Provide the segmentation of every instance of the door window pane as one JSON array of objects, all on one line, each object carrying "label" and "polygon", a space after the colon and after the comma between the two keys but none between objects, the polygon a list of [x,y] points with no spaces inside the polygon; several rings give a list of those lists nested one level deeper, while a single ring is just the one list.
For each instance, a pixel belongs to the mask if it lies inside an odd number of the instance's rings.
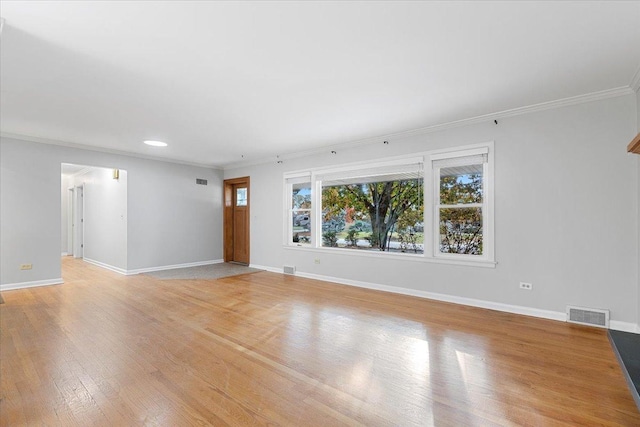
[{"label": "door window pane", "polygon": [[236,191],[236,206],[247,206],[247,188],[237,188]]}]

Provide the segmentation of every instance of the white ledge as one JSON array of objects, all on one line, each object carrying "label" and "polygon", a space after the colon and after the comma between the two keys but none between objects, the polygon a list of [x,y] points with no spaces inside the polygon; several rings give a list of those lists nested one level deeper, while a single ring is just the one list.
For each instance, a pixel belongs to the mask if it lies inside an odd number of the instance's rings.
[{"label": "white ledge", "polygon": [[283,249],[295,251],[305,251],[319,253],[325,253],[337,255],[355,256],[399,260],[406,261],[453,265],[486,268],[495,268],[498,262],[485,260],[459,259],[433,257],[422,254],[402,253],[393,253],[378,251],[370,251],[353,249],[333,248],[320,248],[305,246],[297,246],[283,245]]}]

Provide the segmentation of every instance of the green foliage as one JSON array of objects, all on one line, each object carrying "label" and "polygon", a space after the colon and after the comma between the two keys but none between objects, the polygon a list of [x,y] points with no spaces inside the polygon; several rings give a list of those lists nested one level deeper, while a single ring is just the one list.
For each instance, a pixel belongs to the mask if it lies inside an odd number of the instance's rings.
[{"label": "green foliage", "polygon": [[422,223],[424,216],[424,207],[422,204],[419,206],[413,206],[409,209],[405,210],[398,219],[397,225],[399,230],[405,230],[412,229],[413,231],[417,223]]},{"label": "green foliage", "polygon": [[[376,247],[383,251],[387,249],[387,245],[392,231],[398,220],[405,212],[416,211],[416,215],[422,218],[422,180],[414,179],[362,184],[343,185],[323,188],[322,201],[324,220],[331,218],[347,207],[354,208],[357,218],[362,219],[368,215],[372,231],[369,237],[372,247]],[[410,221],[409,216],[405,221]]]},{"label": "green foliage", "polygon": [[311,197],[310,192],[304,195],[300,194],[300,189],[294,189],[292,193],[292,207],[296,209],[311,209]]},{"label": "green foliage", "polygon": [[440,204],[445,205],[450,205],[474,203],[482,203],[482,174],[471,174],[469,175],[464,175],[442,176],[440,179]]},{"label": "green foliage", "polygon": [[371,232],[371,224],[368,222],[361,220],[357,220],[353,223],[352,227],[355,227],[358,231],[365,232]]},{"label": "green foliage", "polygon": [[[440,250],[444,253],[453,253],[477,255],[481,255],[483,250],[482,219],[482,209],[475,207],[460,207],[456,208],[440,208],[440,222],[439,226],[440,236]],[[461,205],[473,203],[482,203],[482,174],[477,174],[464,175],[442,176],[440,180],[440,205]]]},{"label": "green foliage", "polygon": [[327,231],[322,234],[323,240],[323,246],[333,247],[337,247],[338,246],[337,241],[337,233],[334,231]]},{"label": "green foliage", "polygon": [[347,234],[345,241],[346,240],[348,246],[356,247],[359,233],[359,231],[357,228],[352,226],[348,231]]},{"label": "green foliage", "polygon": [[400,244],[401,252],[405,252],[409,249],[414,251],[414,254],[418,252],[417,238],[417,234],[409,227],[403,231],[398,232],[398,241]]}]

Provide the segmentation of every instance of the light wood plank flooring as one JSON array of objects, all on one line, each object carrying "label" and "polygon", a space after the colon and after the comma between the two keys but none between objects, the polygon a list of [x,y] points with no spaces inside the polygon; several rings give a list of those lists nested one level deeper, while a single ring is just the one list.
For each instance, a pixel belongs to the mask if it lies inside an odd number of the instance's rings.
[{"label": "light wood plank flooring", "polygon": [[63,261],[64,285],[3,292],[5,303],[0,306],[0,424],[4,426],[40,425],[119,426],[259,425],[306,426],[516,426],[640,426],[640,417],[603,330],[344,286],[266,272],[210,281],[188,280],[161,281],[144,275],[125,277],[67,257]]}]

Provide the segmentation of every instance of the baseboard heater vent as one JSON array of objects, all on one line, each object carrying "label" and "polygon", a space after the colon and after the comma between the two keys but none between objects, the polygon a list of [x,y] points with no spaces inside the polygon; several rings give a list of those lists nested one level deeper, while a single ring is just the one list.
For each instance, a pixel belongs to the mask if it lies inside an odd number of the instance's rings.
[{"label": "baseboard heater vent", "polygon": [[292,275],[295,274],[296,269],[295,266],[285,266],[287,265],[283,266],[283,270],[284,274],[288,274]]},{"label": "baseboard heater vent", "polygon": [[567,322],[600,327],[605,328],[609,328],[609,322],[610,314],[609,310],[598,309],[572,306],[567,306],[566,310],[567,318]]}]

